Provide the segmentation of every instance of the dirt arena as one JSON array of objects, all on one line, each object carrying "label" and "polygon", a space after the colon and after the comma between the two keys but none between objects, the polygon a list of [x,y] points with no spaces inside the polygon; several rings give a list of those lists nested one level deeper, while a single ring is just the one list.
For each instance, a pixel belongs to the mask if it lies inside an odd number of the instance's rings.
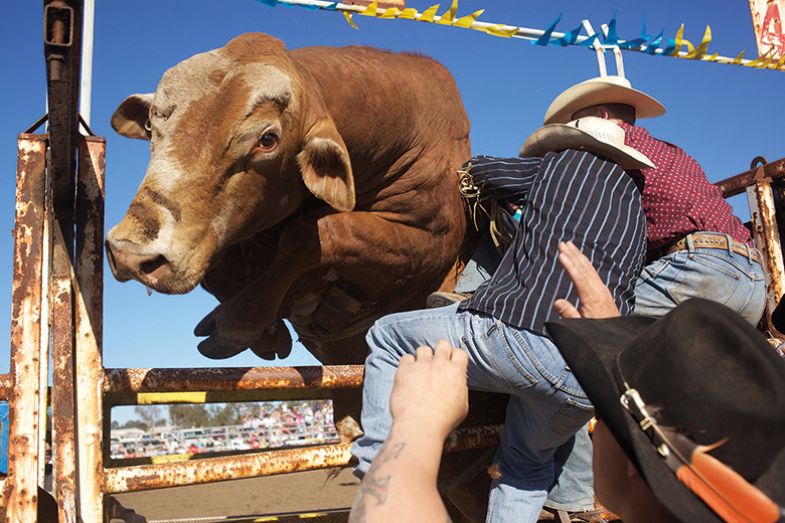
[{"label": "dirt arena", "polygon": [[173,488],[117,495],[116,499],[124,506],[147,518],[149,523],[180,523],[195,522],[204,523],[224,521],[276,521],[260,516],[296,512],[318,512],[330,509],[346,509],[350,507],[359,482],[351,473],[349,468],[319,470],[259,478],[223,482],[212,484]]}]

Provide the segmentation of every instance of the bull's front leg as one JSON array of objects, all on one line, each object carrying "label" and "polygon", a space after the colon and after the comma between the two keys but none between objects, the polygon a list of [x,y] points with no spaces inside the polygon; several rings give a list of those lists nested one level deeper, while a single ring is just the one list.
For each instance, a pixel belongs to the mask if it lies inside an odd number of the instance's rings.
[{"label": "bull's front leg", "polygon": [[[386,220],[373,213],[363,212],[352,212],[326,215],[314,222],[302,220],[290,224],[281,235],[276,258],[266,272],[248,284],[243,290],[217,307],[196,326],[196,336],[208,336],[199,345],[200,352],[208,357],[217,358],[228,357],[254,345],[257,353],[265,351],[256,345],[265,343],[270,334],[264,331],[280,318],[279,309],[290,287],[304,273],[322,267],[331,267],[368,290],[371,299],[385,299],[394,290],[406,289],[408,281],[432,281],[448,268],[453,260],[445,245],[450,242],[442,235],[435,235],[426,230]],[[463,231],[455,231],[459,236]]]}]

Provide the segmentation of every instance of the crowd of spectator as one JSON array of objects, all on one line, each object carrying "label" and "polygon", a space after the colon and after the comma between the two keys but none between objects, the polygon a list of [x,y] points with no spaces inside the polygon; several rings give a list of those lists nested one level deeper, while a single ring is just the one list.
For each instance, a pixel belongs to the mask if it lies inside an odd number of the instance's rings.
[{"label": "crowd of spectator", "polygon": [[151,427],[146,429],[140,428],[113,429],[111,433],[110,453],[112,459],[124,459],[186,454],[213,453],[334,443],[339,440],[333,421],[332,401],[326,400],[297,402],[263,402],[238,406],[240,422],[236,424],[204,427],[185,427],[173,425]]}]

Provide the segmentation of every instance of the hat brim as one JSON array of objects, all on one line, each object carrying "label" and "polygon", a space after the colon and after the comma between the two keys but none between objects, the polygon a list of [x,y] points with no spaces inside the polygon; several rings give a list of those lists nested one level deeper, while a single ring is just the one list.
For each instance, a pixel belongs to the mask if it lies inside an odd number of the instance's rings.
[{"label": "hat brim", "polygon": [[656,319],[638,316],[602,320],[576,319],[547,323],[547,329],[559,350],[593,404],[598,416],[609,429],[618,443],[642,475],[659,502],[682,521],[722,522],[718,517],[680,482],[657,453],[645,433],[638,428],[634,420],[623,408],[620,402],[622,391],[615,377],[613,369],[617,355],[629,345],[644,331],[655,323]]},{"label": "hat brim", "polygon": [[635,149],[625,145],[616,146],[599,140],[579,128],[562,124],[551,124],[539,129],[527,138],[519,153],[522,156],[542,156],[546,153],[569,149],[584,150],[602,155],[612,160],[624,169],[631,169],[654,168],[655,166],[646,156]]},{"label": "hat brim", "polygon": [[624,104],[634,107],[638,119],[660,116],[666,112],[665,107],[659,101],[645,93],[633,88],[601,81],[580,83],[568,89],[557,97],[546,112],[544,120],[544,125],[556,123],[566,123],[572,120],[575,113],[588,107],[603,104]]}]

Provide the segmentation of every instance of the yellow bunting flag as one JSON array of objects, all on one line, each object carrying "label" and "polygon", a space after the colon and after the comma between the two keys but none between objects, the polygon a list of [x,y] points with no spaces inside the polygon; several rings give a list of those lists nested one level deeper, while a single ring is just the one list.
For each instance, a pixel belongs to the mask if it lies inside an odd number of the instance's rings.
[{"label": "yellow bunting flag", "polygon": [[397,18],[401,11],[396,7],[390,7],[385,10],[379,17],[379,18],[384,19],[390,19]]},{"label": "yellow bunting flag", "polygon": [[742,50],[730,63],[736,65],[741,64],[742,61],[746,50]]},{"label": "yellow bunting flag", "polygon": [[422,13],[418,21],[427,22],[433,22],[436,13],[440,6],[440,4],[436,4],[431,6]]},{"label": "yellow bunting flag", "polygon": [[679,53],[680,53],[683,46],[686,45],[688,49],[688,56],[695,51],[694,45],[688,40],[683,38],[684,29],[685,27],[683,23],[677,31],[676,35],[674,39],[674,48],[670,55],[671,56],[678,57]]},{"label": "yellow bunting flag", "polygon": [[441,15],[440,19],[437,24],[447,25],[451,25],[455,19],[455,14],[457,13],[458,5],[458,0],[453,0],[453,1],[450,7],[446,12]]},{"label": "yellow bunting flag", "polygon": [[703,38],[697,47],[692,52],[688,54],[687,58],[694,59],[701,59],[707,52],[708,46],[712,39],[711,28],[707,25]]},{"label": "yellow bunting flag", "polygon": [[362,11],[358,13],[365,16],[373,16],[373,17],[377,16],[378,8],[378,4],[377,0],[374,0]]},{"label": "yellow bunting flag", "polygon": [[478,30],[482,31],[494,36],[509,38],[516,34],[518,31],[518,27],[510,26],[492,25],[485,28],[478,28]]},{"label": "yellow bunting flag", "polygon": [[353,29],[358,30],[360,29],[352,19],[352,14],[346,11],[342,11],[342,13],[347,22]]},{"label": "yellow bunting flag", "polygon": [[484,13],[485,9],[481,9],[474,12],[469,15],[462,17],[456,20],[453,25],[457,27],[468,28],[476,21],[478,17]]},{"label": "yellow bunting flag", "polygon": [[414,20],[419,13],[418,12],[415,8],[406,8],[401,11],[401,12],[398,17],[399,18],[403,19]]},{"label": "yellow bunting flag", "polygon": [[783,55],[774,66],[773,68],[777,70],[782,69],[785,64],[785,54],[783,54]]}]

